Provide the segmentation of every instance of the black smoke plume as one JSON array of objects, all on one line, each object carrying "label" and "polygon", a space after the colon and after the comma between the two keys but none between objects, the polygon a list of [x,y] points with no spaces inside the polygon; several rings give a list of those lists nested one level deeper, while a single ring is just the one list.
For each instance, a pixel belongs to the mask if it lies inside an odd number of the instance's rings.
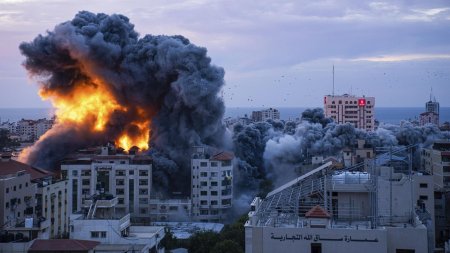
[{"label": "black smoke plume", "polygon": [[[57,165],[58,161],[78,148],[102,144],[117,137],[118,133],[129,127],[129,123],[141,117],[151,119],[151,147],[156,166],[156,177],[163,187],[169,187],[173,179],[178,178],[172,185],[186,185],[185,177],[189,172],[189,149],[194,145],[202,144],[222,147],[225,129],[221,121],[224,111],[223,101],[218,97],[218,92],[224,84],[224,70],[211,64],[205,48],[194,45],[188,39],[181,36],[149,35],[139,36],[127,17],[120,15],[96,14],[82,10],[72,20],[60,24],[44,35],[39,35],[31,42],[22,43],[19,48],[26,59],[23,65],[33,77],[38,78],[41,91],[63,94],[69,94],[82,85],[95,86],[99,79],[122,107],[127,107],[127,111],[116,110],[111,116],[104,132],[95,133],[75,124],[56,125],[44,138],[36,143],[29,151],[26,162],[40,167],[51,168]],[[138,108],[145,110],[140,112]]]}]

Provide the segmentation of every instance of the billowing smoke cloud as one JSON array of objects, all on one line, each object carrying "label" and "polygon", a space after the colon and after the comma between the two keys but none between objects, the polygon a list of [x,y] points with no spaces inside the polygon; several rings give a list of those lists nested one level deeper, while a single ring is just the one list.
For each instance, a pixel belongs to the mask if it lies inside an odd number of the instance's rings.
[{"label": "billowing smoke cloud", "polygon": [[20,44],[20,50],[26,58],[24,65],[31,75],[39,80],[41,94],[51,99],[56,96],[84,103],[83,98],[78,96],[78,90],[102,88],[117,103],[110,106],[111,112],[101,131],[93,131],[86,126],[91,118],[81,123],[57,122],[55,127],[48,132],[46,136],[27,151],[26,162],[46,168],[54,166],[61,158],[80,147],[102,144],[109,140],[115,141],[124,131],[128,136],[139,135],[142,121],[151,128],[151,146],[157,170],[156,179],[166,187],[174,177],[169,176],[178,173],[178,178],[189,173],[189,149],[194,145],[202,144],[222,147],[225,129],[221,121],[224,111],[223,101],[218,97],[218,92],[224,84],[224,69],[212,65],[206,49],[194,45],[187,39],[181,36],[159,36],[147,35],[140,37],[127,17],[120,15],[94,14],[83,10],[77,14],[73,20],[59,24],[45,35],[40,35],[31,42]]},{"label": "billowing smoke cloud", "polygon": [[[269,179],[273,182],[275,187],[301,174],[305,162],[313,156],[317,155],[328,156],[334,156],[339,155],[343,148],[357,145],[357,139],[362,139],[374,147],[396,147],[417,144],[421,147],[429,146],[435,139],[450,138],[449,132],[441,132],[436,126],[428,125],[422,127],[414,126],[410,123],[403,122],[400,126],[396,125],[381,125],[376,131],[368,132],[356,128],[350,124],[336,124],[330,119],[325,118],[321,108],[306,110],[302,115],[302,122],[297,123],[291,122],[283,124],[282,120],[276,124],[272,122],[256,123],[245,126],[235,125],[234,143],[237,156],[241,159],[236,169],[241,172],[239,181],[250,182],[256,178],[252,175],[258,175],[257,180],[253,185],[257,185],[265,179]],[[420,157],[416,154],[415,158]]]}]

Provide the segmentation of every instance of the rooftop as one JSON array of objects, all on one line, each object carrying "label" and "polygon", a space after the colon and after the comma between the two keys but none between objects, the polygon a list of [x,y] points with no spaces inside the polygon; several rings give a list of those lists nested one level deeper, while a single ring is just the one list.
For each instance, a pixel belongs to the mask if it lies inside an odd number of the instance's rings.
[{"label": "rooftop", "polygon": [[31,180],[34,180],[44,178],[50,176],[54,175],[53,174],[52,172],[41,169],[36,168],[26,164],[13,160],[9,159],[5,160],[2,159],[0,162],[0,176],[4,176],[12,174],[15,174],[21,171],[25,171],[26,173],[30,174]]},{"label": "rooftop", "polygon": [[32,253],[33,252],[51,251],[52,252],[67,252],[82,251],[91,250],[95,248],[100,243],[96,241],[81,240],[67,239],[50,239],[46,240],[36,239],[29,249],[28,252]]},{"label": "rooftop", "polygon": [[318,205],[316,205],[308,211],[305,215],[305,217],[310,218],[330,218],[331,216],[325,209]]}]

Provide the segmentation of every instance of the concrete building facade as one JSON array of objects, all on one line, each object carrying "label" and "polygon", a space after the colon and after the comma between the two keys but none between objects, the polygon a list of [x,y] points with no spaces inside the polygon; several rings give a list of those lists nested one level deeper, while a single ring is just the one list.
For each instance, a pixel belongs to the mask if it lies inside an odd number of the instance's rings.
[{"label": "concrete building facade", "polygon": [[52,173],[12,160],[10,155],[3,154],[0,164],[0,172],[1,176],[0,181],[0,204],[3,208],[0,209],[0,221],[2,225],[2,229],[15,236],[21,236],[25,237],[29,240],[36,238],[46,239],[53,238],[58,238],[68,235],[68,230],[69,212],[67,208],[67,200],[70,193],[67,189],[67,181],[56,180]]},{"label": "concrete building facade", "polygon": [[280,118],[280,111],[274,108],[270,108],[268,109],[258,111],[254,111],[253,110],[251,119],[252,117],[253,122],[260,122],[265,121],[269,119],[274,120],[279,120]]},{"label": "concrete building facade", "polygon": [[375,130],[375,97],[357,97],[353,95],[343,94],[345,95],[338,96],[328,95],[324,97],[324,108],[325,116],[333,119],[336,123],[341,124],[350,123],[357,128],[364,129],[370,131]]},{"label": "concrete building facade", "polygon": [[226,218],[227,213],[232,206],[233,186],[233,164],[232,166],[233,155],[228,152],[217,152],[209,153],[205,147],[194,147],[191,163],[191,180],[192,218],[194,220],[205,222],[216,222],[221,221]]},{"label": "concrete building facade", "polygon": [[116,196],[118,200],[116,212],[124,214],[130,213],[132,219],[136,222],[149,222],[149,210],[150,196],[152,181],[152,161],[149,156],[130,154],[115,154],[109,147],[102,147],[100,151],[94,150],[88,154],[77,154],[64,160],[61,165],[62,177],[68,180],[68,187],[72,193],[69,205],[72,212],[80,211],[84,200],[96,194],[103,193],[108,193]]},{"label": "concrete building facade", "polygon": [[145,253],[149,252],[164,253],[164,248],[160,246],[160,241],[164,238],[165,234],[164,227],[146,226],[131,226],[130,214],[124,214],[115,211],[118,206],[118,198],[108,194],[98,194],[84,200],[81,212],[71,215],[70,222],[70,239],[83,240],[88,240],[100,242],[95,248],[95,252],[103,252],[107,253],[120,252],[134,252]]},{"label": "concrete building facade", "polygon": [[369,172],[353,171],[333,171],[329,162],[291,181],[267,194],[266,199],[255,198],[251,205],[249,219],[245,225],[245,253],[268,252],[303,252],[307,253],[336,252],[387,252],[391,253],[406,252],[434,252],[434,232],[431,218],[427,210],[434,208],[433,191],[431,185],[432,177],[417,172],[403,173],[396,173],[394,167],[381,165],[390,163],[376,158]]},{"label": "concrete building facade", "polygon": [[450,205],[450,140],[439,140],[434,142],[431,147],[422,149],[421,158],[421,166],[424,171],[432,175],[433,179],[433,184],[435,204],[435,211],[434,215],[435,221],[435,226],[436,242],[440,247],[444,247],[444,242],[450,240],[450,212],[448,212]]}]

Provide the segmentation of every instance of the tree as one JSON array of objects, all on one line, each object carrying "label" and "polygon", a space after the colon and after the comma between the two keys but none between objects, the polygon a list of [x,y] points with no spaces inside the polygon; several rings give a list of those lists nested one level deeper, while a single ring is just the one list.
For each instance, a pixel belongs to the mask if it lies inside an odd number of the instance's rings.
[{"label": "tree", "polygon": [[214,252],[210,250],[220,241],[219,234],[211,231],[204,231],[202,232],[198,232],[191,236],[188,251],[191,253],[207,253]]},{"label": "tree", "polygon": [[4,129],[0,129],[0,151],[4,149],[5,148],[11,148],[16,147],[20,145],[17,141],[13,140],[10,138],[8,130]]},{"label": "tree", "polygon": [[241,249],[240,245],[235,242],[231,240],[224,240],[226,241],[217,242],[210,252],[219,253],[241,253],[245,252]]}]

